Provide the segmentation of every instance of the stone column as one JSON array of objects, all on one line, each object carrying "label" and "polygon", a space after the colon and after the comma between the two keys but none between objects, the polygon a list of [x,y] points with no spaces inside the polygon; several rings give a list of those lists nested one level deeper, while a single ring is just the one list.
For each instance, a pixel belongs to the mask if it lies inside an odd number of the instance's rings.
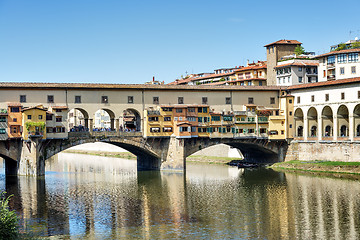
[{"label": "stone column", "polygon": [[321,113],[319,114],[318,115],[318,120],[317,118],[318,125],[317,123],[318,127],[318,131],[317,132],[318,136],[318,140],[320,141],[322,140],[323,130],[322,117]]},{"label": "stone column", "polygon": [[338,122],[337,113],[335,113],[333,117],[333,141],[337,141],[338,133]]},{"label": "stone column", "polygon": [[33,137],[28,141],[23,141],[23,143],[21,151],[21,156],[18,165],[18,175],[31,176],[40,176],[45,175],[45,161],[39,150],[41,145],[42,139],[43,138],[37,137]]},{"label": "stone column", "polygon": [[354,127],[355,129],[354,122],[354,117],[352,113],[350,113],[349,116],[349,137],[350,141],[352,141],[353,143],[354,139],[354,134],[355,130]]},{"label": "stone column", "polygon": [[93,119],[88,119],[88,124],[89,132],[92,132],[93,130]]},{"label": "stone column", "polygon": [[116,120],[115,118],[115,125],[116,131],[118,131],[119,133],[120,129],[120,121],[118,117]]},{"label": "stone column", "polygon": [[307,141],[308,137],[308,130],[309,132],[308,125],[308,121],[307,116],[304,116],[304,126],[303,131],[304,141]]},{"label": "stone column", "polygon": [[88,129],[89,127],[88,119],[84,119],[85,123],[85,128]]},{"label": "stone column", "polygon": [[179,170],[184,171],[186,168],[185,146],[185,139],[179,138],[175,138],[177,137],[173,134],[170,138],[168,149],[165,161],[162,158],[161,170]]},{"label": "stone column", "polygon": [[115,129],[115,119],[110,119],[110,125],[111,131],[114,131]]}]

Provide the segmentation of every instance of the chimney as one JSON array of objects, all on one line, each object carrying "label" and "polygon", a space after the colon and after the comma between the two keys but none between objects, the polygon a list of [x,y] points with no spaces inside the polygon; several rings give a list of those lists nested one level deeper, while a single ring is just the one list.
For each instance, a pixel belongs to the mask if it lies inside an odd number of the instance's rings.
[{"label": "chimney", "polygon": [[153,83],[155,81],[155,77],[153,75],[153,81],[152,79]]}]

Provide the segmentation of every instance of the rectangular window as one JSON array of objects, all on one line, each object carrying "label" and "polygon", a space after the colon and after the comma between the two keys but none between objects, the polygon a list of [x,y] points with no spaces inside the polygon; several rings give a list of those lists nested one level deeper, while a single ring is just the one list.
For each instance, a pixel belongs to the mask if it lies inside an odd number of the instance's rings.
[{"label": "rectangular window", "polygon": [[25,103],[26,101],[26,95],[20,95],[20,101],[21,103]]},{"label": "rectangular window", "polygon": [[189,109],[188,107],[188,112],[195,112],[195,108],[191,107]]},{"label": "rectangular window", "polygon": [[52,95],[48,95],[47,98],[47,102],[50,103],[54,103],[54,96]]},{"label": "rectangular window", "polygon": [[275,97],[270,97],[270,104],[275,104]]},{"label": "rectangular window", "polygon": [[164,121],[171,121],[171,117],[164,117]]},{"label": "rectangular window", "polygon": [[345,98],[345,93],[343,91],[341,94],[341,100],[344,100]]},{"label": "rectangular window", "polygon": [[311,95],[311,102],[314,102],[315,98],[315,96],[313,95]]},{"label": "rectangular window", "polygon": [[263,84],[263,82],[261,81],[259,81],[259,86],[262,86]]},{"label": "rectangular window", "polygon": [[20,108],[18,107],[11,107],[10,110],[12,112],[20,112]]},{"label": "rectangular window", "polygon": [[54,115],[50,114],[46,114],[46,120],[48,121],[52,121],[52,116]]},{"label": "rectangular window", "polygon": [[302,83],[303,82],[303,78],[301,77],[299,77],[298,80],[299,83]]},{"label": "rectangular window", "polygon": [[198,109],[198,113],[202,113],[202,107],[199,107]]},{"label": "rectangular window", "polygon": [[349,63],[358,62],[358,53],[349,53],[348,56],[348,61]]},{"label": "rectangular window", "polygon": [[153,97],[153,104],[159,104],[159,97]]},{"label": "rectangular window", "polygon": [[13,122],[17,122],[17,118],[13,118]]},{"label": "rectangular window", "polygon": [[172,132],[172,127],[164,127],[163,130],[163,132]]},{"label": "rectangular window", "polygon": [[299,67],[298,70],[300,72],[302,72],[302,67]]},{"label": "rectangular window", "polygon": [[323,70],[323,76],[325,79],[326,75],[326,70]]},{"label": "rectangular window", "polygon": [[6,134],[6,129],[4,128],[0,128],[0,134]]},{"label": "rectangular window", "polygon": [[289,99],[289,104],[292,104],[292,99]]},{"label": "rectangular window", "polygon": [[334,55],[332,56],[328,56],[327,59],[327,64],[331,64],[335,63],[335,56]]},{"label": "rectangular window", "polygon": [[183,109],[177,108],[176,111],[176,113],[182,113],[183,111]]},{"label": "rectangular window", "polygon": [[254,98],[250,97],[248,99],[248,104],[254,104]]},{"label": "rectangular window", "polygon": [[346,63],[347,61],[347,54],[339,54],[337,57],[337,62],[340,63]]},{"label": "rectangular window", "polygon": [[341,67],[340,70],[340,74],[343,75],[344,75],[344,67]]},{"label": "rectangular window", "polygon": [[220,116],[212,116],[211,119],[211,121],[220,121]]},{"label": "rectangular window", "polygon": [[202,104],[208,104],[208,98],[206,97],[202,97]]},{"label": "rectangular window", "polygon": [[325,94],[325,101],[329,101],[329,94]]},{"label": "rectangular window", "polygon": [[197,128],[196,130],[196,127],[191,127],[191,132],[196,132]]},{"label": "rectangular window", "polygon": [[227,104],[231,104],[231,98],[230,97],[226,97],[225,102]]},{"label": "rectangular window", "polygon": [[351,68],[351,72],[352,74],[356,74],[356,66],[352,66]]},{"label": "rectangular window", "polygon": [[160,128],[158,127],[152,127],[154,128],[150,128],[150,132],[160,132]]},{"label": "rectangular window", "polygon": [[206,107],[203,108],[203,113],[207,113],[208,112],[208,108]]},{"label": "rectangular window", "polygon": [[300,101],[300,96],[298,96],[297,98],[297,102],[299,105]]},{"label": "rectangular window", "polygon": [[102,96],[101,99],[101,103],[108,103],[109,101],[108,96]]},{"label": "rectangular window", "polygon": [[148,117],[148,121],[158,121],[158,117]]},{"label": "rectangular window", "polygon": [[62,117],[60,116],[56,116],[56,122],[62,122]]},{"label": "rectangular window", "polygon": [[43,116],[42,115],[38,115],[38,119],[41,120],[43,119]]},{"label": "rectangular window", "polygon": [[75,96],[75,103],[81,103],[81,96]]},{"label": "rectangular window", "polygon": [[202,117],[198,117],[198,122],[201,122],[199,123],[203,122],[203,118]]},{"label": "rectangular window", "polygon": [[178,97],[178,104],[183,104],[184,102],[184,98],[182,97]]},{"label": "rectangular window", "polygon": [[27,117],[28,120],[31,120],[32,118],[31,114],[30,116],[29,114]]},{"label": "rectangular window", "polygon": [[1,116],[0,118],[0,122],[6,122],[6,117],[5,116]]},{"label": "rectangular window", "polygon": [[133,96],[128,96],[128,103],[132,103],[130,104],[134,103],[134,101]]}]

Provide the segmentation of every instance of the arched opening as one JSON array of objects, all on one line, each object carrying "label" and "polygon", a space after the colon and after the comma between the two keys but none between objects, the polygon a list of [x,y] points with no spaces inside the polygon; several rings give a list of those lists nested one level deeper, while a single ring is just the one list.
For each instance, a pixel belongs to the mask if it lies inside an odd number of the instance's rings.
[{"label": "arched opening", "polygon": [[93,124],[93,131],[114,131],[115,129],[115,115],[112,110],[106,109],[99,109],[99,110],[95,112]]},{"label": "arched opening", "polygon": [[307,116],[308,120],[309,131],[308,134],[310,137],[311,138],[316,138],[317,136],[317,128],[318,124],[317,119],[318,118],[317,111],[314,107],[311,107],[308,112]]},{"label": "arched opening", "polygon": [[138,111],[137,111],[134,109],[125,109],[123,113],[122,123],[121,124],[120,131],[141,131],[141,116]]},{"label": "arched opening", "polygon": [[297,135],[295,136],[299,137],[303,137],[303,126],[299,126],[297,129]]},{"label": "arched opening", "polygon": [[295,128],[293,129],[296,129],[295,138],[302,138],[303,136],[304,117],[303,112],[301,108],[299,108],[295,110],[294,116],[295,124]]},{"label": "arched opening", "polygon": [[349,130],[348,132],[349,126],[349,113],[348,109],[345,105],[341,105],[338,110],[337,112],[338,122],[338,136],[341,138],[348,138],[349,134]]},{"label": "arched opening", "polygon": [[68,113],[68,127],[69,131],[74,132],[85,131],[89,131],[89,114],[84,109],[78,108],[73,108],[75,109],[71,109]]},{"label": "arched opening", "polygon": [[[359,104],[355,106],[353,114],[354,118],[354,126],[356,126],[354,130],[355,130],[354,137],[355,135],[355,138],[360,138],[360,104]],[[358,140],[360,139],[356,139]]]},{"label": "arched opening", "polygon": [[323,128],[322,131],[322,136],[325,137],[332,137],[333,135],[333,113],[332,109],[328,106],[325,106],[322,111],[321,117],[322,119],[322,124]]}]

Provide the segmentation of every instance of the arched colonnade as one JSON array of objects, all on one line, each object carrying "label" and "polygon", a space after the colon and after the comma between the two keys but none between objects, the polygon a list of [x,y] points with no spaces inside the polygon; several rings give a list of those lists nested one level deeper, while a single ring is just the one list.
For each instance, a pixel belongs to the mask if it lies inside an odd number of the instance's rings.
[{"label": "arched colonnade", "polygon": [[294,132],[295,140],[312,141],[360,141],[360,104],[354,104],[322,105],[295,108],[294,115]]}]

